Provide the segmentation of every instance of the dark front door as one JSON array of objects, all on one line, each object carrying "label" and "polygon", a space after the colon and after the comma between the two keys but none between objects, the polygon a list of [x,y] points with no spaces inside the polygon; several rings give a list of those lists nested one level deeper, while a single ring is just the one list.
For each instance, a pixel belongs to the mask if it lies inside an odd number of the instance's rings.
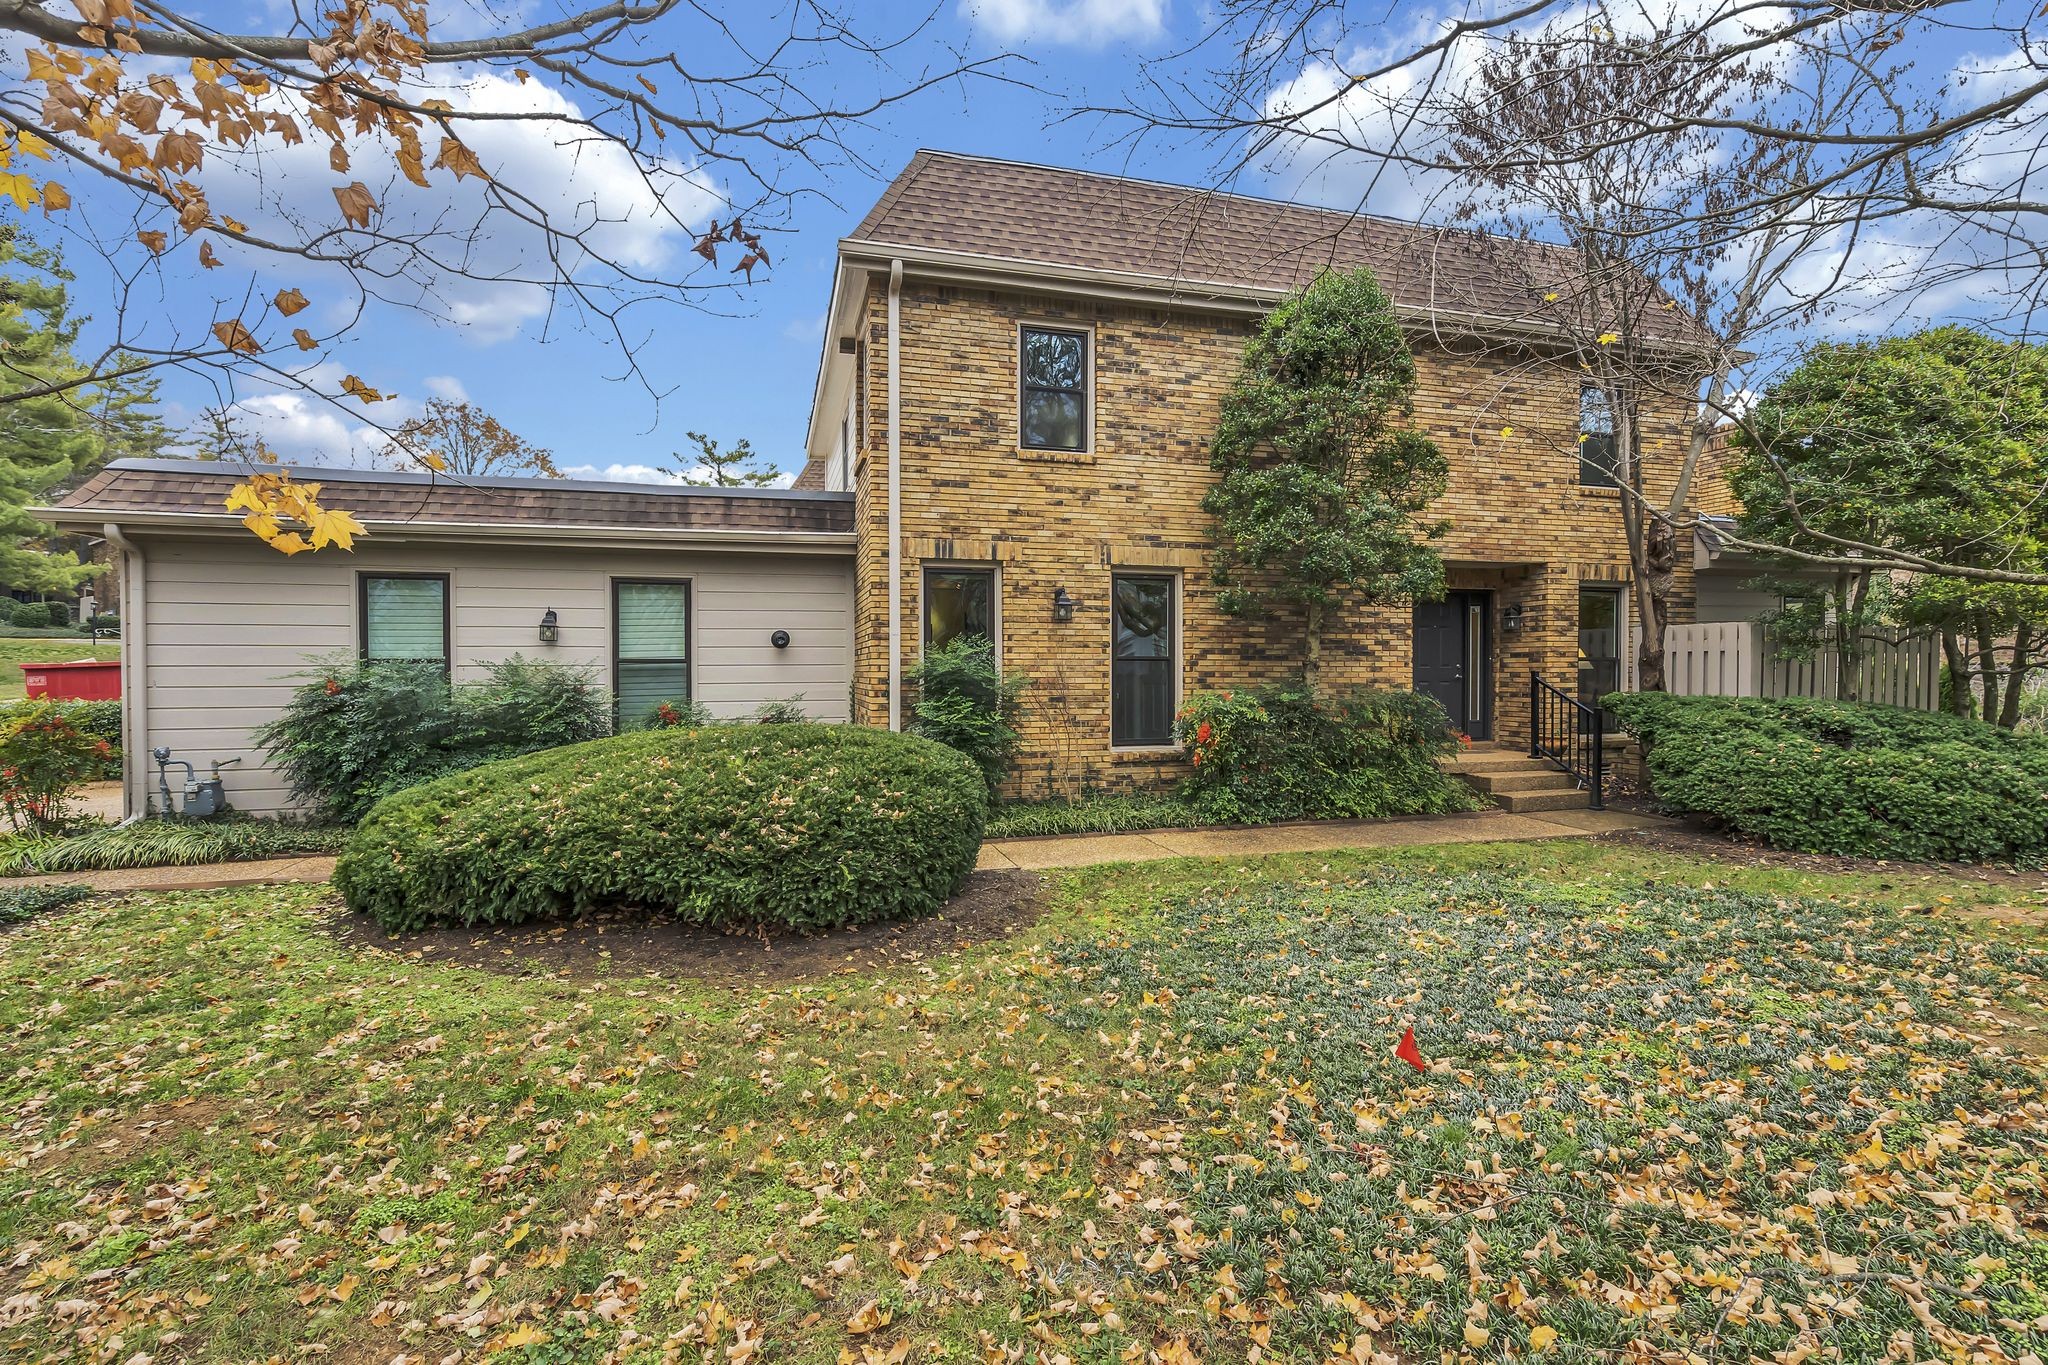
[{"label": "dark front door", "polygon": [[1413,685],[1416,691],[1435,697],[1443,706],[1454,726],[1475,739],[1490,739],[1491,668],[1487,593],[1453,592],[1438,602],[1416,602],[1413,613]]}]

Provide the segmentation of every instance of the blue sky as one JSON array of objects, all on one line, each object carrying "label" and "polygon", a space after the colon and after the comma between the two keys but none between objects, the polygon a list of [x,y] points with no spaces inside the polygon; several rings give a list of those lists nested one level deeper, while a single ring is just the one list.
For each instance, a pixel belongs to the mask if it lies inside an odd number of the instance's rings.
[{"label": "blue sky", "polygon": [[[770,462],[792,473],[799,465],[836,245],[919,146],[1076,165],[1126,164],[1119,153],[1105,157],[1103,128],[1062,119],[1072,101],[1117,97],[1131,82],[1138,58],[1184,40],[1191,16],[1165,0],[986,0],[978,12],[948,0],[922,37],[923,48],[954,47],[971,56],[1015,51],[1012,74],[1041,88],[984,79],[938,88],[882,115],[857,146],[877,173],[841,166],[807,180],[826,196],[803,199],[774,243],[775,268],[746,291],[715,301],[724,316],[679,304],[642,309],[634,316],[652,332],[637,357],[653,384],[674,389],[658,401],[635,382],[613,382],[625,365],[617,345],[574,324],[549,326],[539,317],[460,327],[390,308],[374,310],[326,360],[401,398],[377,411],[386,421],[412,402],[437,394],[470,398],[524,436],[555,451],[559,465],[600,472],[668,464],[689,431],[705,432],[725,445],[745,437]],[[348,417],[301,395],[264,393],[252,388],[239,393],[246,417],[284,458],[296,464],[352,461]],[[162,306],[183,310],[226,301],[219,290],[240,290],[248,277],[227,270],[171,282]],[[1203,180],[1210,166],[1206,151],[1154,143],[1140,170],[1164,179]],[[856,11],[867,32],[907,31],[929,12],[922,6],[862,0]],[[218,397],[206,383],[172,375],[164,385],[174,421],[188,421]],[[74,252],[81,273],[76,292],[82,311],[105,313],[104,286],[96,290],[92,261]],[[258,2],[243,20],[252,28],[276,23],[274,8]]]},{"label": "blue sky", "polygon": [[[664,303],[633,315],[653,333],[638,347],[638,362],[654,386],[671,390],[658,400],[635,382],[618,382],[626,363],[615,344],[574,324],[548,323],[531,291],[466,292],[457,302],[471,323],[453,326],[410,311],[375,306],[323,363],[401,398],[376,410],[390,424],[428,396],[467,397],[531,440],[554,449],[559,465],[587,475],[636,476],[669,463],[694,429],[728,445],[744,437],[770,462],[792,473],[799,463],[836,245],[919,146],[1131,173],[1179,183],[1215,185],[1220,149],[1153,133],[1135,155],[1117,140],[1123,126],[1066,117],[1076,105],[1119,103],[1135,93],[1143,61],[1159,62],[1197,38],[1207,19],[1197,0],[944,0],[937,11],[895,0],[861,0],[854,10],[867,33],[903,32],[931,13],[931,23],[906,61],[950,47],[972,57],[1009,52],[1016,83],[982,79],[941,87],[880,115],[856,147],[875,171],[841,165],[805,180],[820,196],[804,198],[773,243],[775,267],[744,292],[716,299],[717,312]],[[362,462],[371,438],[359,421],[302,395],[247,389],[236,394],[247,417],[279,454],[295,464]],[[249,273],[232,269],[169,278],[154,306],[183,315],[233,316]],[[1366,177],[1349,163],[1308,176],[1247,174],[1225,187],[1356,206]],[[1426,36],[1437,10],[1389,5],[1365,17],[1385,20],[1379,36],[1390,45]],[[234,0],[213,17],[224,26],[266,31],[277,23],[283,0]],[[172,376],[164,386],[173,422],[188,421],[218,396],[201,381]],[[1426,217],[1429,189],[1396,179],[1377,187],[1370,208]],[[105,284],[76,253],[80,309],[105,315]],[[561,0],[468,0],[471,7],[503,3],[528,19],[568,6]],[[1937,45],[1916,55],[1927,70],[1946,72],[1966,46],[1960,39],[1948,53]],[[319,197],[331,181],[321,148],[305,185]],[[1310,94],[1327,73],[1309,70],[1298,81]],[[1373,144],[1370,122],[1352,132]]]}]

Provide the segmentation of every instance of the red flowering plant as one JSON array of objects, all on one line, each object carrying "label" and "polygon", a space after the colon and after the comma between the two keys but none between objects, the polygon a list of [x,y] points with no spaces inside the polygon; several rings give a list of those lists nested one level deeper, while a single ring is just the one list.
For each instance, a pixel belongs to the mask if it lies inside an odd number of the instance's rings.
[{"label": "red flowering plant", "polygon": [[97,776],[112,751],[107,741],[82,732],[55,707],[47,704],[28,709],[0,725],[0,809],[15,829],[34,834],[58,833],[70,823],[70,803],[79,788]]},{"label": "red flowering plant", "polygon": [[1228,769],[1241,758],[1244,738],[1268,720],[1266,709],[1256,695],[1246,692],[1221,691],[1197,694],[1186,701],[1176,714],[1175,739],[1184,747],[1194,768],[1209,770],[1194,779],[1198,786],[1228,781]]}]

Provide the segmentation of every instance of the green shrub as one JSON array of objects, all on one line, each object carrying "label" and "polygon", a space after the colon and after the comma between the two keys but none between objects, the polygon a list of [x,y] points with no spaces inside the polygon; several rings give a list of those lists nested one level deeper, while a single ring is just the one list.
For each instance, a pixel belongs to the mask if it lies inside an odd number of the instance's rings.
[{"label": "green shrub", "polygon": [[55,627],[69,627],[72,623],[71,609],[68,604],[62,601],[50,601],[42,604],[48,616],[48,624]]},{"label": "green shrub", "polygon": [[808,724],[654,729],[496,763],[414,787],[383,800],[348,838],[334,881],[348,904],[397,932],[433,924],[514,923],[621,905],[671,912],[688,921],[719,925],[775,923],[808,930],[927,913],[944,904],[974,867],[986,812],[985,788],[971,764],[942,746],[909,736],[855,727]]},{"label": "green shrub", "polygon": [[103,630],[118,632],[120,628],[120,617],[114,613],[99,613],[83,623],[88,629]]},{"label": "green shrub", "polygon": [[715,723],[707,707],[694,699],[685,699],[660,702],[654,709],[649,728],[699,728]]},{"label": "green shrub", "polygon": [[9,624],[26,629],[49,628],[53,623],[48,604],[40,602],[14,603],[9,613]]},{"label": "green shrub", "polygon": [[789,698],[764,703],[756,709],[751,718],[756,724],[803,724],[810,720],[809,714],[805,708],[802,693]]},{"label": "green shrub", "polygon": [[1478,803],[1468,787],[1443,773],[1434,761],[1455,746],[1446,714],[1435,700],[1415,692],[1358,690],[1319,702],[1296,684],[1196,694],[1178,712],[1175,737],[1186,747],[1192,767],[1183,788],[1186,800],[1208,820],[1219,823],[1253,823],[1312,818],[1374,818],[1471,809]]},{"label": "green shrub", "polygon": [[74,884],[0,887],[0,926],[22,923],[30,919],[66,908],[93,895],[92,887]]},{"label": "green shrub", "polygon": [[1898,859],[1974,861],[2032,859],[2048,854],[2048,740],[1941,713],[1808,699],[1676,697],[1659,694],[1620,694],[1606,699],[1622,726],[1645,745],[1650,783],[1660,802],[1789,850]]},{"label": "green shrub", "polygon": [[61,831],[70,821],[70,803],[78,788],[97,778],[109,757],[108,743],[81,730],[54,704],[37,701],[0,722],[0,810],[14,829],[39,834]]},{"label": "green shrub", "polygon": [[283,713],[256,735],[300,800],[314,802],[340,819],[354,820],[387,794],[454,771],[542,749],[591,739],[609,732],[610,703],[588,669],[531,661],[517,655],[489,666],[483,680],[451,686],[437,663],[418,661],[333,661],[296,691]]},{"label": "green shrub", "polygon": [[977,636],[968,636],[928,650],[906,678],[911,694],[910,732],[964,753],[980,768],[991,792],[1008,772],[1019,742],[1016,722],[1024,680],[1020,675],[1002,673],[990,644]]},{"label": "green shrub", "polygon": [[87,736],[107,743],[107,751],[100,756],[90,781],[119,781],[122,774],[122,711],[119,699],[88,701],[50,701],[35,699],[0,703],[0,725],[4,725],[40,706],[46,706]]}]

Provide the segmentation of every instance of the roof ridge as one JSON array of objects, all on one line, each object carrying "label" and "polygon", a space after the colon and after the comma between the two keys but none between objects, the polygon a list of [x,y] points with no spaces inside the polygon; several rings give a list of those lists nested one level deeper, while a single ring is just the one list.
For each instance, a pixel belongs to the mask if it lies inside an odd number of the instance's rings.
[{"label": "roof ridge", "polygon": [[[1125,175],[1093,169],[943,149],[919,148],[901,173],[856,228],[850,240],[861,240],[865,229],[914,182],[913,169],[921,173],[929,159],[941,159],[1055,173],[1114,183],[1174,191],[1193,198],[1221,198],[1259,205],[1325,215],[1351,221],[1365,221],[1413,230],[1459,233],[1476,237],[1495,237],[1488,233],[1451,224],[1436,224],[1358,208],[1346,209],[1272,195],[1251,194],[1235,189],[1210,189],[1152,177]],[[1554,247],[1558,245],[1534,241],[1533,245]]]}]

